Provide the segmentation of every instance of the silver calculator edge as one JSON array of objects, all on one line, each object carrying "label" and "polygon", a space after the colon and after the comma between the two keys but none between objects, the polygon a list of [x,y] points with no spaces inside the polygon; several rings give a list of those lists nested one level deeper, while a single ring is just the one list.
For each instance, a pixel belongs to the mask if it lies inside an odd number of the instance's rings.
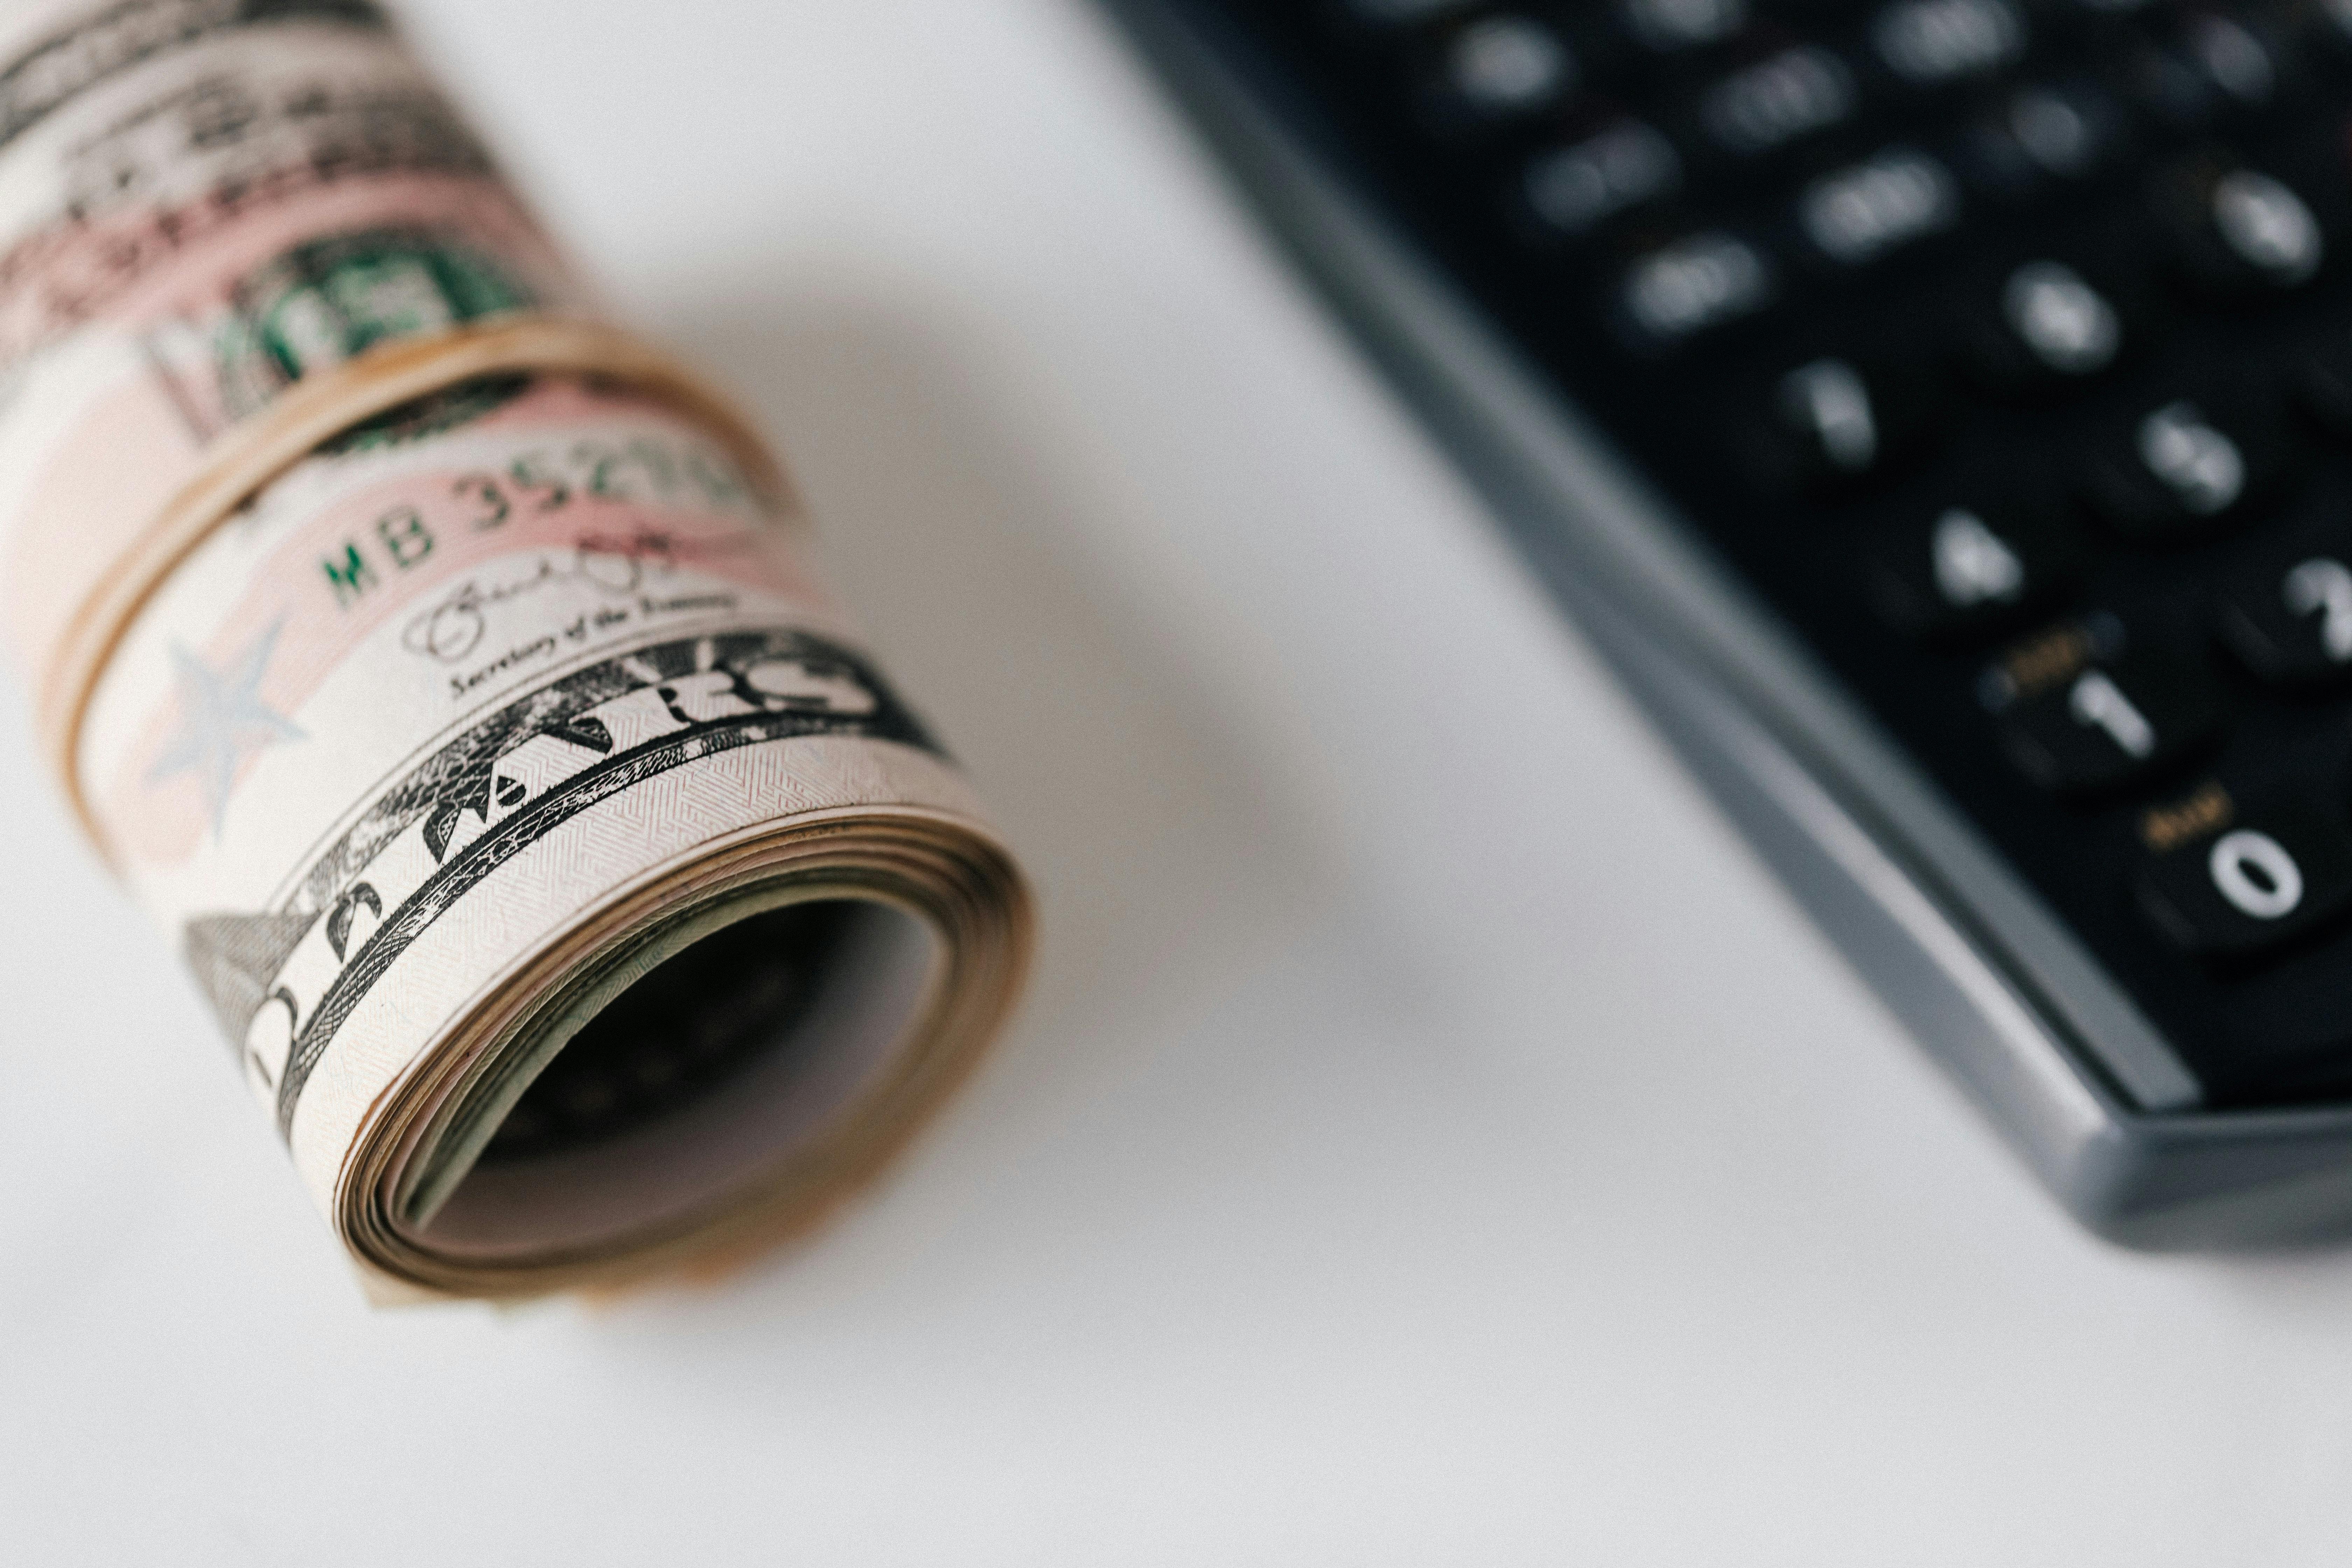
[{"label": "silver calculator edge", "polygon": [[1479,489],[1533,568],[1704,784],[1876,992],[1979,1105],[2055,1196],[2089,1228],[2118,1243],[2153,1248],[2268,1246],[2352,1237],[2352,1107],[2207,1111],[2191,1072],[2054,915],[1678,516],[1437,269],[1258,95],[1178,8],[1157,0],[1102,0],[1165,80],[1325,299]]}]

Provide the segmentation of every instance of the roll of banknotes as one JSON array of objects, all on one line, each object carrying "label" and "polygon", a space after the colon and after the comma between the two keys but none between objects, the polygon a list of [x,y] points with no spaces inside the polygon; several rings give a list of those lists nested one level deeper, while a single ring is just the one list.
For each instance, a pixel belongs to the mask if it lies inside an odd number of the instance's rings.
[{"label": "roll of banknotes", "polygon": [[871,1174],[958,1083],[1014,1003],[1031,938],[1022,877],[951,763],[878,671],[849,617],[810,570],[791,489],[744,419],[667,358],[610,324],[370,0],[17,0],[0,23],[0,610],[32,688],[39,738],[100,852],[173,939],[299,1175],[377,1298],[515,1297],[626,1280],[754,1247],[809,1226]]}]

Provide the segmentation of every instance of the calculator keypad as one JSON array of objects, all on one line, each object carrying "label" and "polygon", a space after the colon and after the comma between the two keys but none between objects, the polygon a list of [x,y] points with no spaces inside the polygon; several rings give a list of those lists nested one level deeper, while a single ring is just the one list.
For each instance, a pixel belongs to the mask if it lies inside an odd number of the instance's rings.
[{"label": "calculator keypad", "polygon": [[2352,1096],[2352,5],[2319,0],[1208,0],[1255,32],[1343,129],[1358,174],[1633,460],[2071,926],[2183,1054],[2215,1105]]}]

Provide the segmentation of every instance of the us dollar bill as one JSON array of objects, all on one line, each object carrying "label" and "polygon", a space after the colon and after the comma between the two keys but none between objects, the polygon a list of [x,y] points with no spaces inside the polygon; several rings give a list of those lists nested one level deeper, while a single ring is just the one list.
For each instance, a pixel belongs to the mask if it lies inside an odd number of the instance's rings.
[{"label": "us dollar bill", "polygon": [[[635,1276],[805,1227],[874,1172],[959,1080],[1012,1006],[1030,942],[1024,886],[966,785],[803,556],[806,523],[699,406],[595,370],[453,375],[425,396],[360,417],[241,500],[140,592],[74,716],[65,776],[121,879],[175,941],[244,1077],[323,1214],[377,1296],[511,1296]],[[355,375],[398,344],[415,357],[478,322],[593,313],[593,304],[374,6],[361,0],[121,0],[38,5],[0,34],[0,605],[22,661],[37,672],[79,606],[139,562],[142,533],[297,386]]]}]

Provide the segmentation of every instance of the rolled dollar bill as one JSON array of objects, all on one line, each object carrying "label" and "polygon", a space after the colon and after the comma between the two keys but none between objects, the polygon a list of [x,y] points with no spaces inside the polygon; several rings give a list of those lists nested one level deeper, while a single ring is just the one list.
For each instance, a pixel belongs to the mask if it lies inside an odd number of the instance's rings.
[{"label": "rolled dollar bill", "polygon": [[609,324],[369,0],[22,0],[0,26],[0,602],[64,789],[109,863],[170,932],[310,1191],[377,1297],[517,1296],[627,1279],[802,1229],[870,1176],[956,1084],[1010,1011],[1026,963],[1031,917],[1021,875],[950,763],[876,668],[850,619],[804,561],[798,505],[750,426],[684,369]]}]

